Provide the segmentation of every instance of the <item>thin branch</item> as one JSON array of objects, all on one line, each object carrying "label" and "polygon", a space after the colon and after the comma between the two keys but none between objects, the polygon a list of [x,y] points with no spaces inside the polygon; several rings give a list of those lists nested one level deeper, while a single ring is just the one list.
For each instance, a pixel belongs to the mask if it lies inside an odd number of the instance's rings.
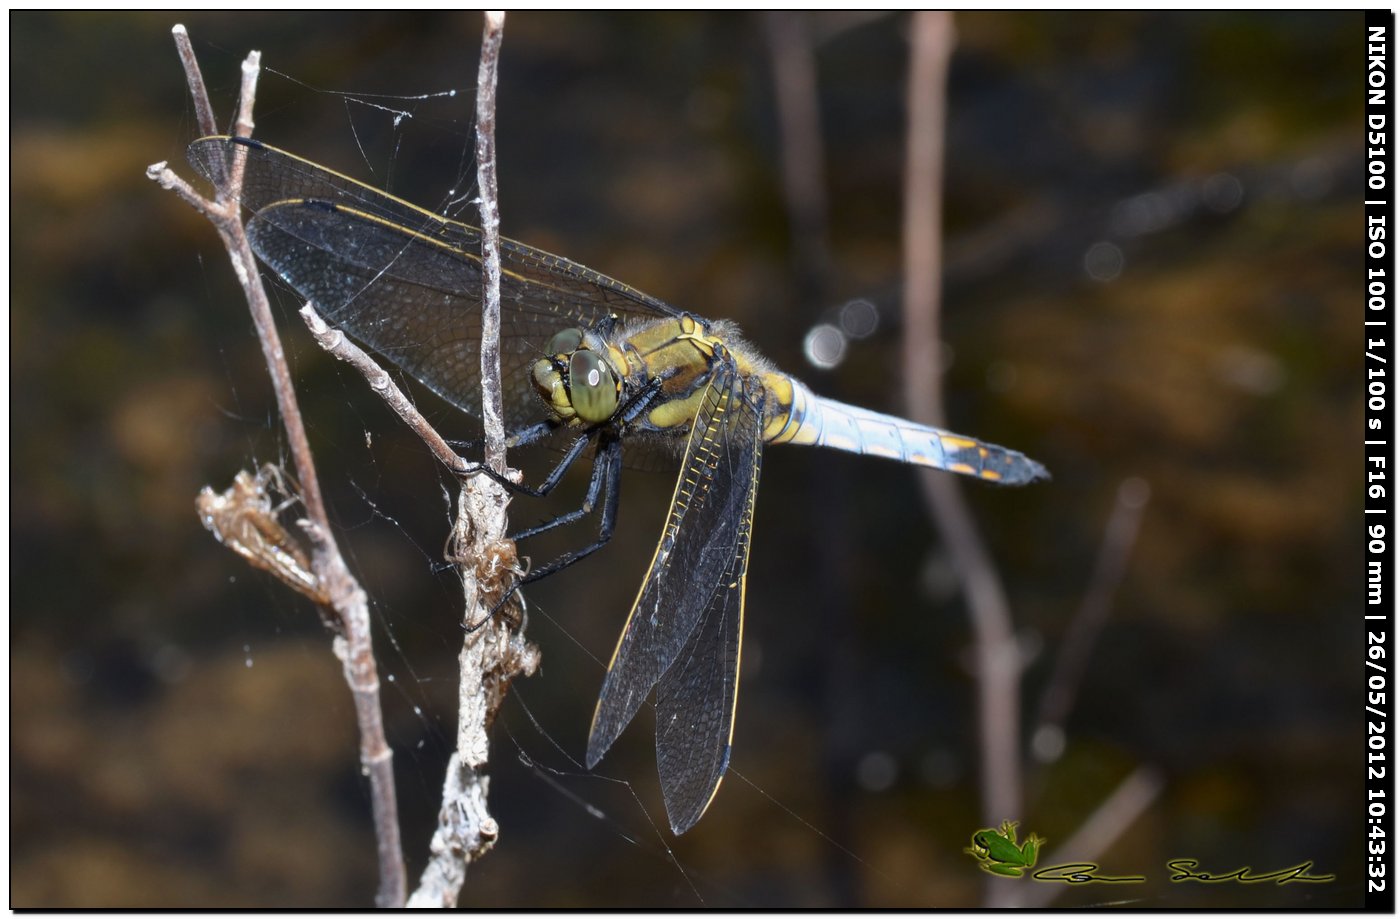
[{"label": "thin branch", "polygon": [[1150,485],[1136,477],[1124,480],[1119,486],[1113,512],[1109,520],[1086,594],[1067,631],[1039,707],[1037,725],[1032,734],[1032,751],[1041,763],[1057,760],[1064,749],[1064,724],[1072,707],[1095,642],[1108,619],[1114,595],[1124,576],[1150,495]]},{"label": "thin branch", "polygon": [[172,29],[181,63],[186,73],[187,81],[196,113],[196,119],[203,136],[211,136],[218,132],[213,110],[196,56],[195,56],[185,28],[182,24],[177,24]]},{"label": "thin branch", "polygon": [[[482,770],[489,758],[488,730],[511,682],[517,676],[533,674],[539,665],[539,650],[525,641],[523,616],[491,615],[503,595],[514,586],[520,572],[513,543],[504,537],[506,493],[490,476],[470,474],[481,469],[453,452],[375,361],[337,329],[329,327],[309,303],[300,311],[319,345],[361,372],[372,387],[430,447],[444,465],[464,476],[449,556],[463,578],[467,633],[460,659],[458,741],[446,771],[438,828],[430,844],[431,858],[407,904],[411,907],[455,907],[465,879],[466,865],[491,849],[500,830],[486,807],[488,778]],[[507,477],[518,478],[514,470],[506,470]]]},{"label": "thin branch", "polygon": [[[245,160],[242,147],[236,148],[231,174],[215,188],[215,201],[208,202],[162,163],[148,168],[147,176],[177,193],[214,224],[233,263],[234,272],[244,290],[266,362],[273,379],[273,386],[309,518],[328,533],[330,526],[294,388],[266,293],[261,283],[258,266],[245,235],[238,198],[242,185],[242,171]],[[171,29],[203,130],[213,128],[214,121],[207,94],[186,30],[180,24]],[[252,51],[243,63],[236,132],[241,136],[250,136],[253,128],[252,111],[260,65],[260,52]]]},{"label": "thin branch", "polygon": [[[430,845],[431,857],[408,906],[456,906],[468,864],[491,849],[500,828],[487,810],[489,727],[513,677],[532,674],[538,665],[539,651],[523,639],[524,619],[492,614],[502,596],[515,585],[519,570],[514,544],[506,538],[508,492],[492,476],[465,477],[460,493],[450,555],[462,575],[467,633],[459,659],[459,708],[457,746],[447,766],[438,826]],[[518,480],[519,473],[506,466],[499,351],[499,231],[494,134],[496,72],[505,14],[489,10],[485,15],[477,91],[477,150],[482,236],[483,293],[482,396],[487,465],[497,474]]]},{"label": "thin branch", "polygon": [[828,247],[828,204],[825,189],[825,167],[817,86],[817,66],[808,27],[809,14],[797,11],[771,11],[763,14],[772,64],[776,107],[780,133],[781,173],[792,241],[796,274],[805,288],[803,296],[825,295],[830,262]]},{"label": "thin branch", "polygon": [[341,331],[328,325],[309,301],[300,309],[300,314],[318,345],[333,356],[348,363],[364,376],[369,385],[431,450],[439,461],[456,475],[463,476],[473,473],[478,467],[458,454],[425,418],[413,403],[394,382],[392,376]]},{"label": "thin branch", "polygon": [[[1163,786],[1162,776],[1155,768],[1144,766],[1138,768],[1121,783],[1084,822],[1070,839],[1040,856],[1041,864],[1055,864],[1093,862],[1127,831],[1157,797]],[[1044,908],[1066,889],[1066,885],[1045,883],[1030,885],[1016,885],[1016,892],[1020,894],[1018,905],[1031,908]]]},{"label": "thin branch", "polygon": [[482,284],[483,318],[481,352],[482,399],[486,464],[497,473],[504,473],[506,462],[503,399],[500,381],[500,281],[501,275],[497,170],[495,143],[497,69],[504,26],[505,11],[486,11],[478,74],[476,112],[476,149],[482,237]]},{"label": "thin branch", "polygon": [[[940,321],[942,177],[947,69],[954,42],[951,13],[916,13],[913,19],[904,233],[905,285],[904,306],[904,374],[908,409],[914,420],[940,426],[944,423],[939,327]],[[970,512],[953,477],[933,472],[920,474],[923,493],[959,573],[972,620],[976,648],[984,821],[989,825],[1021,816],[1020,753],[1018,747],[1020,655],[1002,585]]]},{"label": "thin branch", "polygon": [[[904,322],[904,375],[908,410],[912,419],[937,426],[944,426],[940,337],[940,287],[942,279],[942,193],[947,74],[955,38],[950,12],[919,12],[913,16],[908,105],[909,124],[905,171],[904,260],[905,267]],[[954,477],[926,470],[919,475],[923,494],[958,572],[971,619],[975,647],[980,743],[980,779],[984,824],[1020,819],[1022,806],[1022,772],[1019,740],[1021,659],[1003,586]],[[995,905],[1000,892],[988,884],[989,905]]]},{"label": "thin branch", "polygon": [[[218,504],[218,496],[200,498],[201,516],[221,539],[228,535],[247,539],[231,546],[247,557],[250,552],[308,596],[326,601],[321,611],[336,633],[333,646],[354,699],[360,734],[360,766],[369,777],[380,873],[376,903],[390,908],[403,904],[406,887],[390,749],[384,735],[377,666],[372,647],[367,598],[347,568],[334,540],[289,371],[255,259],[244,232],[239,206],[244,159],[240,148],[229,175],[220,177],[214,202],[202,197],[161,162],[148,168],[147,176],[177,194],[214,224],[229,254],[237,278],[244,291],[270,373],[308,520],[300,522],[310,543],[310,582],[295,585],[305,572],[298,570],[298,556],[287,548],[295,544],[272,515],[260,516],[262,495],[246,493],[247,479],[236,480],[233,492],[225,495],[233,504]],[[213,134],[215,120],[186,29],[178,25],[172,29],[202,130]],[[235,130],[239,136],[250,136],[260,56],[255,50],[245,60]],[[216,526],[237,519],[243,513],[245,528],[222,532]],[[241,480],[245,493],[238,495]]]}]

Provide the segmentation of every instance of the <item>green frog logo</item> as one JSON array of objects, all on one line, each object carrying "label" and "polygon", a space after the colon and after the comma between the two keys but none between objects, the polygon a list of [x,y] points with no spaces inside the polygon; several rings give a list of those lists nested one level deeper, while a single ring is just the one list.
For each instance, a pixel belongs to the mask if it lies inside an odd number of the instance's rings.
[{"label": "green frog logo", "polygon": [[983,871],[1006,877],[1021,877],[1026,869],[1032,868],[1036,863],[1039,850],[1047,841],[1038,837],[1033,833],[1022,843],[1018,845],[1015,829],[1018,823],[1010,821],[1003,821],[999,830],[983,829],[974,833],[971,838],[971,847],[964,850],[978,860]]}]

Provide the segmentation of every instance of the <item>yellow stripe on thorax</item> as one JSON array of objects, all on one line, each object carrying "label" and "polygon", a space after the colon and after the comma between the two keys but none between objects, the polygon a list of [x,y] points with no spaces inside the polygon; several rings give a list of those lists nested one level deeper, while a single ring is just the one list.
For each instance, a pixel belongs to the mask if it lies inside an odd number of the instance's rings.
[{"label": "yellow stripe on thorax", "polygon": [[614,363],[627,368],[628,373],[648,380],[660,378],[664,379],[656,404],[647,415],[647,421],[659,429],[688,429],[700,409],[704,388],[698,383],[710,370],[716,350],[723,348],[725,342],[709,333],[708,329],[689,315],[651,323],[610,348]]}]

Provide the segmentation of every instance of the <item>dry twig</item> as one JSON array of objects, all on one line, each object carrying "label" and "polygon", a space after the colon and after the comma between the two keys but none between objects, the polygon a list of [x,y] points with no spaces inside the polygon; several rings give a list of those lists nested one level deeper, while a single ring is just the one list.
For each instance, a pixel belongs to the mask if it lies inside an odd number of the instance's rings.
[{"label": "dry twig", "polygon": [[[331,530],[289,370],[255,259],[244,232],[239,205],[244,157],[234,157],[229,174],[217,186],[214,200],[207,200],[161,162],[147,168],[148,177],[176,193],[212,222],[224,243],[246,296],[272,380],[308,519],[301,523],[310,544],[309,580],[305,571],[295,572],[299,590],[323,603],[321,611],[336,633],[332,644],[354,699],[360,734],[360,763],[370,782],[380,873],[376,903],[387,908],[403,905],[406,887],[390,749],[384,735],[377,666],[373,652],[366,596],[344,563]],[[247,491],[252,478],[242,472],[226,496],[201,497],[201,515],[221,539],[226,536],[216,526],[242,518],[241,528],[229,532],[239,538],[250,537],[232,547],[282,576],[298,566],[298,553],[287,548],[296,544],[272,517],[258,514],[263,496]],[[202,77],[185,29],[179,24],[172,29],[203,134],[218,133]],[[260,54],[254,50],[245,61],[235,134],[250,137]]]},{"label": "dry twig", "polygon": [[[539,651],[522,639],[523,622],[492,614],[503,592],[511,588],[518,571],[514,545],[506,539],[506,508],[509,496],[504,487],[488,475],[464,478],[450,553],[463,578],[467,633],[459,659],[459,714],[456,750],[448,763],[438,827],[430,845],[431,857],[409,906],[455,906],[469,863],[492,847],[500,829],[486,809],[488,777],[483,770],[489,755],[488,729],[512,677],[535,672]],[[496,72],[505,14],[490,10],[485,16],[477,90],[477,157],[482,233],[483,340],[481,347],[482,402],[487,464],[494,472],[518,480],[518,473],[506,468],[499,352],[500,267],[494,133]]]}]

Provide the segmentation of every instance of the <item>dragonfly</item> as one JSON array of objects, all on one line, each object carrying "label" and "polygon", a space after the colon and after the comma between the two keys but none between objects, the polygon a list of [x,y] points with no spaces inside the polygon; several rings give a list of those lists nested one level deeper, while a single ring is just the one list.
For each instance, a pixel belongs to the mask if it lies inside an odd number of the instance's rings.
[{"label": "dragonfly", "polygon": [[[606,545],[615,525],[622,467],[653,454],[679,456],[679,472],[663,530],[606,672],[589,732],[585,762],[593,770],[655,689],[655,747],[665,810],[677,836],[696,824],[715,797],[730,760],[754,511],[764,446],[782,444],[824,447],[963,474],[1001,485],[1020,485],[1049,477],[1044,467],[1016,450],[818,396],[797,379],[777,369],[743,339],[735,325],[684,311],[576,263],[511,240],[501,239],[501,363],[508,445],[549,444],[564,454],[539,487],[511,484],[519,493],[546,495],[581,457],[591,456],[592,469],[582,506],[514,536],[520,539],[599,513],[596,541],[529,571],[522,584],[559,570]],[[189,147],[190,162],[215,185],[225,186],[236,158],[243,162],[248,237],[259,258],[328,319],[470,416],[480,419],[481,231],[251,138],[200,138]]]}]

